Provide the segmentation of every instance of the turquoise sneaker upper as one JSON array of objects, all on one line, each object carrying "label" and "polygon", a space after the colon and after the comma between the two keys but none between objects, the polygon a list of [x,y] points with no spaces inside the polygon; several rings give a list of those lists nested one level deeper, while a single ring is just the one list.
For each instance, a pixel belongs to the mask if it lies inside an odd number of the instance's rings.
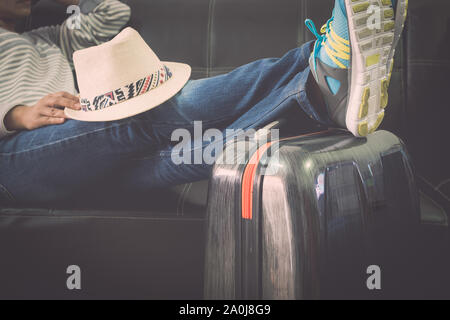
[{"label": "turquoise sneaker upper", "polygon": [[392,5],[394,9],[395,11],[397,7],[397,0],[392,0]]},{"label": "turquoise sneaker upper", "polygon": [[[312,20],[308,19],[305,22],[307,26],[316,37],[317,38],[312,55],[313,62],[313,72],[315,72],[318,58],[323,63],[330,67],[340,69],[348,69],[350,65],[350,46],[348,25],[346,9],[344,0],[335,0],[335,5],[332,16],[328,21],[321,31],[324,34],[319,34]],[[341,85],[340,81],[328,76],[326,80],[331,91],[334,94],[339,91]]]},{"label": "turquoise sneaker upper", "polygon": [[[330,119],[340,127],[346,128],[356,136],[362,137],[377,130],[383,119],[388,101],[388,94],[387,89],[389,84],[395,50],[406,18],[408,0],[384,0],[380,1],[364,0],[335,0],[332,16],[322,28],[319,34],[312,20],[308,19],[304,22],[317,39],[309,60],[311,72],[322,95]],[[371,24],[374,19],[377,23],[376,31]]]},{"label": "turquoise sneaker upper", "polygon": [[[336,34],[343,39],[349,41],[349,36],[347,16],[345,6],[344,0],[335,0],[335,7],[333,11],[332,20],[330,23],[330,28],[332,28]],[[324,50],[320,50],[318,57],[321,61],[332,67],[339,67],[330,57],[326,50],[322,49]],[[348,68],[350,63],[350,59],[344,59],[337,57],[335,58],[345,66],[345,68]],[[330,37],[327,35],[323,45],[328,47],[332,50],[334,49],[328,45],[330,41],[334,41],[328,38]]]}]

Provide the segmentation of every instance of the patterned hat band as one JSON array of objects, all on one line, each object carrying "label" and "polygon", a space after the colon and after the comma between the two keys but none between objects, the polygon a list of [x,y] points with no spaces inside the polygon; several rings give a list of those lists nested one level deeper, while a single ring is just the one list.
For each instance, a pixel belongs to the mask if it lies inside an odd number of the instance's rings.
[{"label": "patterned hat band", "polygon": [[172,73],[167,66],[163,65],[164,66],[151,75],[126,85],[117,89],[95,97],[92,101],[85,98],[80,98],[80,103],[83,111],[87,112],[101,110],[128,100],[148,92],[162,85],[172,77]]}]

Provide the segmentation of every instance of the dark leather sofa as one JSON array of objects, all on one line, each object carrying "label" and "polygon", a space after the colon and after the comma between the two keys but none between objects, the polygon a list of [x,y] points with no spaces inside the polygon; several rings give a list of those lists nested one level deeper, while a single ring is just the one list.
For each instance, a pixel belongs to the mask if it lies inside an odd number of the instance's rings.
[{"label": "dark leather sofa", "polygon": [[[204,249],[204,218],[208,187],[208,180],[164,190],[152,190],[142,205],[112,201],[87,208],[60,205],[53,208],[14,208],[3,206],[0,211],[0,298],[61,298],[65,299],[96,298],[202,298]],[[329,17],[334,0],[123,0],[132,7],[133,14],[130,25],[136,28],[162,59],[189,63],[193,68],[193,78],[209,77],[227,72],[238,66],[259,58],[277,57],[313,38],[303,23],[308,16],[319,25]],[[450,3],[446,0],[412,0],[410,4],[410,15],[404,36],[398,49],[391,88],[388,115],[383,127],[404,139],[412,155],[422,196],[423,206],[424,236],[434,245],[432,250],[424,246],[431,270],[426,270],[426,274],[438,274],[447,268],[445,256],[448,242],[447,217],[449,210],[450,184],[449,159],[446,127],[448,102],[446,93],[447,77],[450,71],[450,45],[448,40],[450,29]],[[27,28],[57,23],[65,18],[65,9],[49,0],[42,0],[35,7]],[[69,291],[66,286],[68,265],[79,265],[82,271],[82,290]],[[298,123],[287,120],[282,130],[299,132],[322,129],[312,122]],[[443,296],[446,287],[430,276],[426,284],[425,297]],[[299,110],[289,110],[286,119],[294,119]]]}]

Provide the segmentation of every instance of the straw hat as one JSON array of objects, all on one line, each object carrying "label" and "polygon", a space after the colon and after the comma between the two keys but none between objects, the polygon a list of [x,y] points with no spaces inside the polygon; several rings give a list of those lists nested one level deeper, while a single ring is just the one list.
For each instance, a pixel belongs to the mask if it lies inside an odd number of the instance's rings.
[{"label": "straw hat", "polygon": [[155,53],[146,43],[136,30],[127,27],[113,39],[103,44],[74,52],[73,59],[80,92],[81,110],[65,109],[65,114],[73,119],[84,121],[111,121],[126,118],[146,111],[156,107],[168,100],[180,91],[191,77],[191,67],[187,64],[172,62],[161,62]]}]

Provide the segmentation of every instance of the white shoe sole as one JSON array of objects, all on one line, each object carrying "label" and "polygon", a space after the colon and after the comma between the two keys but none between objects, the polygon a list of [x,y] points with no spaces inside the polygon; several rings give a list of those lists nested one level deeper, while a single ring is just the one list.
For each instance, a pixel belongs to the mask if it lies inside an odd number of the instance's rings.
[{"label": "white shoe sole", "polygon": [[383,120],[388,102],[388,90],[393,64],[392,59],[395,51],[395,47],[401,34],[406,16],[408,0],[398,0],[397,15],[391,7],[391,0],[345,0],[347,12],[351,51],[351,56],[349,96],[346,118],[346,123],[348,130],[358,137],[363,137],[377,130]]}]

